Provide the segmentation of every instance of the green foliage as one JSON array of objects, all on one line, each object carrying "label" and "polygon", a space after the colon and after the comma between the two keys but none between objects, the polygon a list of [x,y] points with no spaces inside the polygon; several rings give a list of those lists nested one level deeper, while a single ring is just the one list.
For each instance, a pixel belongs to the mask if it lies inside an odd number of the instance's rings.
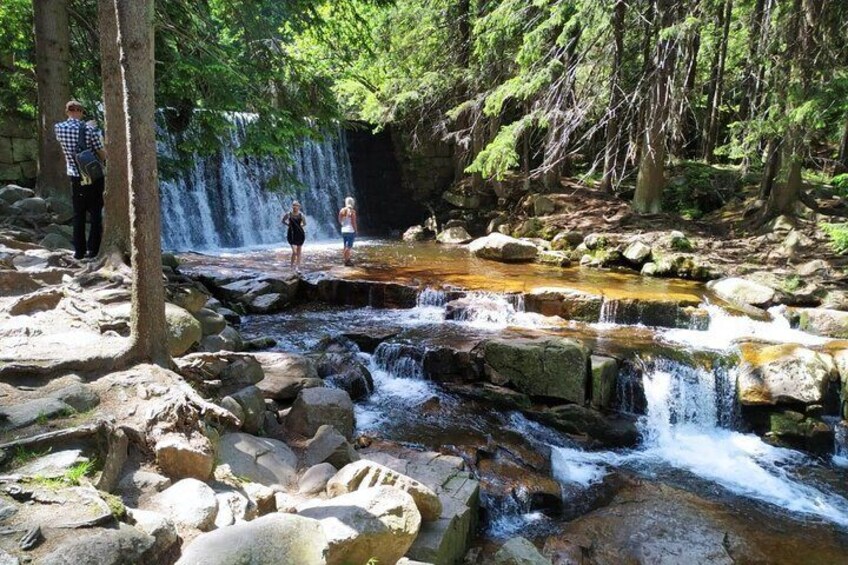
[{"label": "green foliage", "polygon": [[22,446],[17,446],[14,454],[12,463],[14,467],[18,467],[38,458],[48,455],[51,451],[49,447],[42,451],[34,450],[30,450]]},{"label": "green foliage", "polygon": [[3,0],[0,4],[0,54],[0,116],[9,115],[17,115],[27,118],[34,118],[36,113],[36,87],[34,67],[34,45],[32,35],[33,19],[32,0]]},{"label": "green foliage", "polygon": [[802,280],[797,274],[793,274],[788,277],[782,281],[782,286],[783,290],[789,293],[792,293],[798,290],[803,284]]},{"label": "green foliage", "polygon": [[719,208],[736,193],[741,185],[741,179],[737,168],[714,166],[698,161],[684,161],[675,165],[670,172],[670,180],[666,189],[663,194],[663,209],[677,213],[688,219],[698,219],[710,212]]},{"label": "green foliage", "polygon": [[848,173],[842,173],[844,174],[837,175],[832,178],[830,182],[837,190],[837,194],[844,198],[848,198]]},{"label": "green foliage", "polygon": [[830,237],[830,244],[834,251],[839,254],[844,254],[848,253],[848,223],[821,223],[820,228]]}]

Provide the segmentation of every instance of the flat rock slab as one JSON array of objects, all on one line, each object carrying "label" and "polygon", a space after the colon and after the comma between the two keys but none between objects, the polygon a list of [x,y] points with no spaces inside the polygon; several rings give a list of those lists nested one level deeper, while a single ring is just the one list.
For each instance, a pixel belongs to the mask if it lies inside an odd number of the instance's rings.
[{"label": "flat rock slab", "polygon": [[82,456],[81,450],[77,449],[54,452],[36,459],[14,470],[15,474],[24,476],[33,477],[37,476],[45,478],[53,478],[60,477],[73,466],[78,463],[87,461],[88,459]]},{"label": "flat rock slab", "polygon": [[25,427],[42,420],[46,420],[57,416],[71,414],[74,410],[67,404],[56,398],[41,398],[20,404],[0,407],[0,430],[10,430]]},{"label": "flat rock slab", "polygon": [[234,476],[247,478],[251,481],[268,486],[277,485],[286,489],[296,481],[297,457],[285,443],[267,438],[262,438],[243,433],[234,433],[221,436],[218,453],[219,465],[227,465]]}]

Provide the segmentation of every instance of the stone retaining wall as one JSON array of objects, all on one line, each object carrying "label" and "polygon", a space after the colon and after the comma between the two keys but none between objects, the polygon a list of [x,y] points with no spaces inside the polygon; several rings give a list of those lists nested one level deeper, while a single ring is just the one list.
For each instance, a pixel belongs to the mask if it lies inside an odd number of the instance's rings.
[{"label": "stone retaining wall", "polygon": [[24,186],[33,186],[37,173],[37,155],[38,151],[35,122],[22,119],[0,116],[0,185],[12,183]]}]

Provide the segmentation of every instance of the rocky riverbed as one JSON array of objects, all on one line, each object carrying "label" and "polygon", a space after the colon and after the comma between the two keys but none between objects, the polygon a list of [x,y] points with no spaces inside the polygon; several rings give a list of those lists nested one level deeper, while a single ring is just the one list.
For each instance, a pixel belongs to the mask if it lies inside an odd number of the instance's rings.
[{"label": "rocky riverbed", "polygon": [[839,562],[848,547],[848,504],[843,466],[842,383],[847,381],[843,309],[834,286],[802,305],[794,294],[758,278],[723,277],[710,284],[592,268],[500,262],[513,240],[495,237],[471,247],[377,241],[358,247],[355,267],[335,267],[338,250],[331,246],[307,246],[304,276],[291,276],[275,248],[164,258],[171,370],[146,365],[113,372],[107,360],[126,344],[129,308],[128,277],[74,262],[67,250],[46,248],[45,228],[62,219],[46,204],[37,217],[17,214],[16,227],[0,228],[0,563],[201,563],[266,562],[270,554],[289,563],[402,563]]}]

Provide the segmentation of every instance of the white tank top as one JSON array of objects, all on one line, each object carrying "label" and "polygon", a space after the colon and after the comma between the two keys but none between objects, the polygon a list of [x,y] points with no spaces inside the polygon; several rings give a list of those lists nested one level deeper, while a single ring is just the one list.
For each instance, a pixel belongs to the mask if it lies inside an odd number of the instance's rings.
[{"label": "white tank top", "polygon": [[355,231],[353,227],[352,219],[353,215],[353,210],[346,207],[344,210],[348,212],[342,216],[341,221],[341,233],[352,233]]}]

